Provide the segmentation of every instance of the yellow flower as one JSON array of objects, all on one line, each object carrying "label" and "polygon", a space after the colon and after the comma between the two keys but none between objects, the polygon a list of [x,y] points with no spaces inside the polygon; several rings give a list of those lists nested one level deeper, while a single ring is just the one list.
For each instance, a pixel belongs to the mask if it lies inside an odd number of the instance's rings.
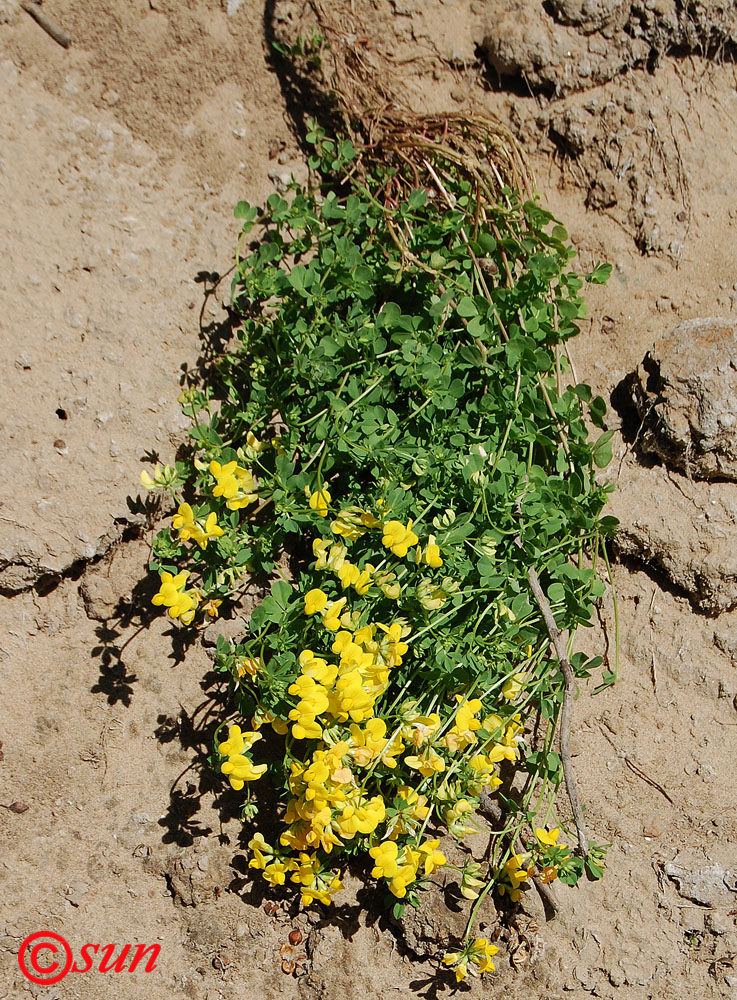
[{"label": "yellow flower", "polygon": [[154,469],[153,478],[146,470],[142,470],[140,477],[140,482],[142,486],[148,490],[159,488],[170,488],[177,480],[178,476],[176,468],[165,464],[162,468],[158,462]]},{"label": "yellow flower", "polygon": [[309,504],[310,508],[316,511],[321,517],[326,517],[328,512],[328,508],[331,500],[331,496],[328,490],[324,488],[310,494],[309,499]]},{"label": "yellow flower", "polygon": [[252,460],[258,455],[264,451],[268,446],[267,442],[259,441],[252,431],[248,431],[246,437],[245,454],[247,459]]},{"label": "yellow flower", "polygon": [[399,870],[399,866],[397,863],[397,858],[399,850],[397,843],[393,841],[385,841],[385,842],[369,849],[369,854],[374,860],[374,867],[371,873],[372,877],[377,878],[386,878],[390,879],[396,876]]},{"label": "yellow flower", "polygon": [[246,507],[257,499],[255,480],[250,470],[242,469],[235,460],[222,465],[216,461],[211,461],[209,465],[210,473],[216,481],[216,485],[212,490],[215,497],[225,497],[227,509],[236,510]]},{"label": "yellow flower", "polygon": [[469,972],[476,975],[495,971],[495,967],[491,959],[498,951],[496,947],[490,944],[486,938],[478,938],[468,944],[459,952],[449,952],[444,955],[442,961],[445,965],[454,967],[456,981],[459,982],[466,978]]},{"label": "yellow flower", "polygon": [[245,753],[254,743],[262,738],[261,734],[257,732],[243,732],[239,725],[231,725],[229,729],[228,739],[220,743],[218,747],[219,753],[229,759],[221,764],[221,773],[227,776],[230,783],[234,790],[238,791],[242,789],[246,781],[258,780],[268,768],[266,764],[255,765]]},{"label": "yellow flower", "polygon": [[424,871],[425,875],[430,875],[438,868],[446,864],[447,860],[444,854],[438,850],[439,844],[439,839],[426,840],[418,849],[424,864]]},{"label": "yellow flower", "polygon": [[563,848],[567,845],[559,844],[557,843],[560,833],[560,829],[556,828],[550,831],[541,828],[537,828],[535,832],[538,840],[541,844],[549,846],[557,846]]},{"label": "yellow flower", "polygon": [[315,569],[319,570],[324,569],[327,565],[328,558],[327,554],[332,542],[328,539],[317,538],[313,540],[312,547],[313,554],[316,559]]},{"label": "yellow flower", "polygon": [[263,870],[270,861],[275,855],[274,849],[267,843],[261,833],[257,832],[248,843],[249,848],[253,851],[254,856],[249,862],[249,867]]},{"label": "yellow flower", "polygon": [[524,867],[523,857],[514,853],[504,865],[500,871],[497,886],[500,896],[507,894],[512,902],[517,902],[521,897],[522,893],[521,886],[534,872],[534,867]]},{"label": "yellow flower", "polygon": [[444,759],[431,748],[426,746],[421,755],[411,756],[406,756],[403,761],[411,768],[419,771],[423,776],[428,777],[436,773],[442,773],[445,769],[446,765]]},{"label": "yellow flower", "polygon": [[501,689],[501,693],[504,698],[511,701],[517,696],[524,687],[527,677],[523,674],[516,673],[507,679]]},{"label": "yellow flower", "polygon": [[328,710],[330,703],[327,690],[310,676],[302,674],[288,689],[288,693],[300,696],[297,706],[289,712],[289,718],[294,724],[292,728],[292,734],[295,739],[308,739],[319,738],[322,734],[322,727],[316,721],[317,717]]},{"label": "yellow flower", "polygon": [[276,716],[270,711],[262,706],[257,706],[251,721],[251,725],[254,730],[259,730],[263,724],[270,724],[274,732],[280,735],[285,735],[289,729],[288,723],[283,719]]},{"label": "yellow flower", "polygon": [[351,509],[341,511],[336,519],[331,524],[331,529],[333,533],[344,537],[349,541],[355,541],[366,533],[366,528],[363,526],[360,517]]},{"label": "yellow flower", "polygon": [[214,619],[219,616],[219,608],[222,604],[222,600],[218,599],[209,599],[203,606],[203,611],[210,617]]},{"label": "yellow flower", "polygon": [[182,503],[172,521],[172,527],[179,532],[179,541],[193,540],[204,550],[207,546],[208,541],[212,538],[222,537],[224,530],[217,525],[217,516],[215,512],[210,512],[205,522],[195,519],[192,507],[187,503]]},{"label": "yellow flower", "polygon": [[466,978],[467,972],[467,962],[464,961],[461,954],[456,952],[448,952],[443,955],[442,962],[446,965],[455,967],[455,974],[456,982],[461,982]]},{"label": "yellow flower", "polygon": [[461,893],[466,899],[473,900],[477,899],[479,895],[479,890],[485,885],[484,880],[477,877],[481,867],[477,864],[471,863],[465,867],[462,875],[461,888]]},{"label": "yellow flower", "polygon": [[344,590],[353,585],[357,582],[361,574],[359,567],[349,562],[345,562],[338,571],[337,574]]},{"label": "yellow flower", "polygon": [[263,667],[263,662],[260,657],[256,658],[244,657],[239,657],[235,662],[238,677],[243,677],[246,673],[250,676],[255,677]]},{"label": "yellow flower", "polygon": [[186,591],[184,587],[189,576],[189,571],[182,571],[175,575],[164,571],[160,574],[161,584],[160,589],[152,599],[152,603],[158,606],[165,605],[168,609],[169,616],[175,619],[179,618],[183,624],[188,625],[192,623],[199,601],[199,595],[197,591]]},{"label": "yellow flower", "polygon": [[322,617],[323,625],[328,629],[332,631],[336,631],[340,628],[341,620],[341,616],[343,608],[346,603],[346,598],[344,597],[331,603],[324,611]]},{"label": "yellow flower", "polygon": [[304,598],[305,606],[305,614],[310,615],[323,611],[327,604],[327,595],[320,589],[316,589],[309,590]]},{"label": "yellow flower", "polygon": [[425,550],[424,556],[424,560],[427,565],[433,568],[438,568],[443,565],[443,561],[440,555],[440,551],[439,547],[436,543],[435,536],[431,534],[428,539],[428,543]]},{"label": "yellow flower", "polygon": [[331,902],[331,897],[342,888],[342,883],[337,873],[330,870],[324,869],[317,856],[300,853],[299,861],[291,880],[302,885],[302,905],[308,905],[316,900],[328,906]]},{"label": "yellow flower", "polygon": [[441,582],[434,582],[429,579],[421,579],[417,586],[417,597],[421,605],[427,610],[438,610],[444,606],[452,595],[460,590],[458,582],[449,577],[444,577]]},{"label": "yellow flower", "polygon": [[383,526],[382,544],[391,550],[395,556],[402,558],[406,556],[409,548],[418,543],[418,537],[412,530],[412,521],[409,520],[406,527],[396,520],[391,520]]}]

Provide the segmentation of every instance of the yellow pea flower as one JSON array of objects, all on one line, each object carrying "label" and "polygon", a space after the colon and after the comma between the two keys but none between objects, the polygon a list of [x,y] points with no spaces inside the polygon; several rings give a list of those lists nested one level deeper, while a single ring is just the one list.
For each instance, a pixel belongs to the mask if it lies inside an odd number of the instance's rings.
[{"label": "yellow pea flower", "polygon": [[266,764],[255,765],[245,754],[257,740],[262,738],[261,734],[256,732],[242,732],[239,726],[235,725],[229,727],[228,739],[219,744],[218,750],[223,755],[227,755],[228,760],[222,763],[220,772],[227,776],[232,788],[237,791],[243,788],[245,782],[256,780],[262,776],[268,768]]},{"label": "yellow pea flower", "polygon": [[345,562],[339,569],[337,574],[342,586],[344,590],[353,585],[359,580],[361,573],[359,567],[349,562]]},{"label": "yellow pea flower", "polygon": [[411,530],[413,521],[409,520],[406,526],[402,525],[398,520],[390,520],[384,524],[383,529],[382,544],[386,547],[390,549],[395,556],[402,558],[406,556],[409,548],[417,544],[418,540],[418,536]]},{"label": "yellow pea flower", "polygon": [[393,841],[387,841],[369,849],[369,854],[374,860],[374,867],[371,873],[372,877],[377,878],[394,878],[400,869],[397,863],[397,858],[399,850],[397,843]]},{"label": "yellow pea flower", "polygon": [[191,624],[196,612],[199,601],[199,593],[194,590],[188,591],[184,589],[189,575],[189,571],[182,571],[176,575],[163,571],[160,575],[161,584],[160,589],[152,599],[152,603],[157,606],[165,605],[171,618],[179,618],[185,626]]},{"label": "yellow pea flower", "polygon": [[514,700],[524,687],[527,679],[526,675],[517,673],[506,680],[501,690],[502,697],[509,701]]},{"label": "yellow pea flower", "polygon": [[343,608],[346,603],[346,598],[344,597],[331,603],[323,612],[322,618],[324,626],[331,631],[338,631],[341,624],[341,617]]},{"label": "yellow pea flower", "polygon": [[239,466],[235,460],[223,465],[214,460],[209,463],[209,472],[216,481],[216,485],[213,489],[213,497],[223,497],[226,501],[226,506],[231,510],[237,510],[245,507],[257,500],[256,485],[252,472]]},{"label": "yellow pea flower", "polygon": [[567,845],[557,843],[560,833],[560,829],[556,828],[550,831],[541,828],[537,828],[535,832],[538,840],[541,844],[548,846],[555,846],[563,848]]},{"label": "yellow pea flower", "polygon": [[307,592],[304,598],[305,608],[305,615],[311,615],[323,611],[327,604],[328,599],[326,594],[318,587]]},{"label": "yellow pea flower", "polygon": [[440,555],[440,551],[439,547],[436,543],[435,536],[431,534],[428,539],[428,543],[425,550],[424,556],[424,560],[427,565],[433,568],[438,568],[443,565],[443,561]]},{"label": "yellow pea flower", "polygon": [[328,490],[324,488],[310,494],[309,499],[309,507],[317,512],[320,516],[325,517],[327,516],[329,505],[331,501],[331,496]]},{"label": "yellow pea flower", "polygon": [[425,875],[430,875],[438,868],[446,864],[447,860],[445,856],[438,848],[440,842],[438,838],[426,841],[422,844],[418,848],[424,868]]}]

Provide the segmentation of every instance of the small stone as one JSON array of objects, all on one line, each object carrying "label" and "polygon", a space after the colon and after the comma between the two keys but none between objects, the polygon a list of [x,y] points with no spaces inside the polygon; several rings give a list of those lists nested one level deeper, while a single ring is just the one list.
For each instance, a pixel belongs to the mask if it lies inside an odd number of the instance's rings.
[{"label": "small stone", "polygon": [[702,933],[704,929],[704,916],[703,911],[695,907],[684,907],[681,912],[681,924],[686,933]]},{"label": "small stone", "polygon": [[30,807],[25,803],[20,801],[13,801],[7,808],[12,812],[16,814],[22,814],[29,810]]},{"label": "small stone", "polygon": [[66,444],[63,439],[56,439],[53,445],[56,450],[61,454],[68,454],[68,449]]},{"label": "small stone", "polygon": [[623,972],[618,968],[616,968],[608,971],[608,977],[610,982],[614,987],[618,988],[624,985],[625,978]]},{"label": "small stone", "polygon": [[109,106],[114,106],[120,101],[120,95],[115,89],[106,89],[102,95],[102,101]]},{"label": "small stone", "polygon": [[450,97],[455,101],[460,104],[464,103],[466,99],[467,95],[466,91],[459,87],[453,87],[450,92]]},{"label": "small stone", "polygon": [[243,0],[227,0],[227,15],[230,16],[234,15],[239,9],[242,6]]},{"label": "small stone", "polygon": [[663,831],[663,827],[662,820],[653,816],[648,819],[643,825],[643,837],[650,839],[655,839],[661,836]]},{"label": "small stone", "polygon": [[656,308],[658,312],[665,313],[671,311],[671,300],[666,296],[662,296],[657,299],[656,304]]},{"label": "small stone", "polygon": [[733,926],[728,919],[719,913],[711,911],[706,917],[706,927],[713,935],[721,936],[729,933]]},{"label": "small stone", "polygon": [[612,207],[618,203],[618,187],[616,179],[613,174],[605,171],[598,175],[590,189],[587,198],[587,203],[588,207],[599,210]]},{"label": "small stone", "polygon": [[711,780],[715,777],[716,773],[713,767],[707,764],[700,764],[697,770],[697,774],[705,780]]}]

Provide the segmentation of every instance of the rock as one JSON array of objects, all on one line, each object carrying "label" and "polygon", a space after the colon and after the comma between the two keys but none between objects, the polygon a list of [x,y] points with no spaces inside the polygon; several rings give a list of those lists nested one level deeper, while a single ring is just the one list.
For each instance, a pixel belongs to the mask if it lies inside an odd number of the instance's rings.
[{"label": "rock", "polygon": [[735,490],[731,484],[720,485],[684,480],[680,483],[678,474],[670,477],[662,467],[646,468],[628,459],[622,466],[616,490],[612,495],[607,511],[621,520],[614,543],[620,556],[633,558],[665,576],[670,583],[687,594],[698,610],[711,615],[723,613],[737,607],[737,553],[733,544],[734,520],[725,491]]},{"label": "rock", "polygon": [[611,207],[617,204],[619,197],[617,180],[613,174],[609,171],[602,171],[596,178],[589,190],[587,197],[587,205],[592,208],[598,210]]},{"label": "rock", "polygon": [[627,14],[629,5],[625,0],[552,0],[552,5],[556,18],[564,24],[579,26],[587,33],[598,30]]},{"label": "rock", "polygon": [[642,452],[656,455],[669,466],[684,471],[689,478],[737,480],[737,322],[728,319],[706,318],[686,321],[661,338],[646,356],[637,371],[620,384],[619,392],[627,392],[642,424],[637,444]]},{"label": "rock", "polygon": [[80,585],[79,591],[88,617],[98,621],[107,621],[120,616],[132,605],[131,595],[136,587],[145,577],[149,551],[148,545],[140,539],[133,539],[123,545],[116,545],[107,556],[87,570]]},{"label": "rock", "polygon": [[[419,957],[430,957],[449,949],[463,938],[468,917],[467,905],[453,884],[458,885],[458,874],[442,868],[435,873],[434,880],[440,882],[442,887],[422,894],[420,908],[407,906],[398,925],[407,946]],[[495,920],[495,911],[488,895],[479,913],[479,919],[491,925]]]},{"label": "rock", "polygon": [[19,9],[18,4],[13,0],[0,0],[0,24],[13,24],[18,15]]},{"label": "rock", "polygon": [[715,630],[713,638],[715,646],[729,657],[733,664],[737,664],[737,633],[730,632],[725,630]]},{"label": "rock", "polygon": [[[493,17],[480,45],[498,76],[521,77],[533,89],[560,96],[592,87],[606,82],[627,68],[645,62],[650,48],[643,39],[620,34],[617,45],[602,45],[570,26],[556,23],[537,0],[514,0],[510,3],[494,4]],[[608,0],[601,0],[602,8]],[[575,5],[572,1],[570,8],[572,12]]]},{"label": "rock", "polygon": [[204,646],[209,647],[215,647],[220,636],[237,642],[246,632],[246,624],[242,618],[235,618],[233,619],[217,619],[206,627],[202,634],[202,641]]},{"label": "rock", "polygon": [[227,15],[231,16],[235,14],[243,4],[243,0],[227,0]]},{"label": "rock", "polygon": [[718,902],[729,898],[727,893],[737,891],[737,872],[729,872],[717,866],[713,866],[699,870],[690,870],[680,865],[673,863],[665,863],[664,868],[665,874],[674,882],[680,895],[697,903],[708,906],[716,906]]},{"label": "rock", "polygon": [[590,136],[587,126],[590,116],[583,110],[579,108],[568,108],[563,113],[551,117],[550,129],[553,136],[559,143],[567,154],[576,156],[583,152],[586,148],[590,141]]},{"label": "rock", "polygon": [[711,933],[717,936],[728,934],[734,925],[723,915],[715,912],[711,912],[707,914],[705,922],[707,930]]},{"label": "rock", "polygon": [[307,184],[309,174],[307,165],[299,161],[295,161],[269,170],[267,176],[275,186],[278,192],[284,193],[293,180],[302,185]]}]

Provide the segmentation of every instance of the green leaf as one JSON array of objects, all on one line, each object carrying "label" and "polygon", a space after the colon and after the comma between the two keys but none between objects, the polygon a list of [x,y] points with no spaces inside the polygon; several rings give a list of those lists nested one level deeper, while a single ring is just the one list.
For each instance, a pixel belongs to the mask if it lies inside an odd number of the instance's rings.
[{"label": "green leaf", "polygon": [[606,468],[612,460],[612,446],[611,442],[614,432],[613,430],[608,430],[601,434],[594,444],[592,450],[592,456],[594,462],[598,468]]},{"label": "green leaf", "polygon": [[459,316],[466,318],[475,317],[478,313],[477,308],[472,298],[468,296],[464,296],[458,301],[457,310]]},{"label": "green leaf", "polygon": [[610,278],[612,270],[612,265],[609,263],[599,263],[593,270],[593,271],[586,275],[586,280],[591,283],[600,284],[605,284]]}]

